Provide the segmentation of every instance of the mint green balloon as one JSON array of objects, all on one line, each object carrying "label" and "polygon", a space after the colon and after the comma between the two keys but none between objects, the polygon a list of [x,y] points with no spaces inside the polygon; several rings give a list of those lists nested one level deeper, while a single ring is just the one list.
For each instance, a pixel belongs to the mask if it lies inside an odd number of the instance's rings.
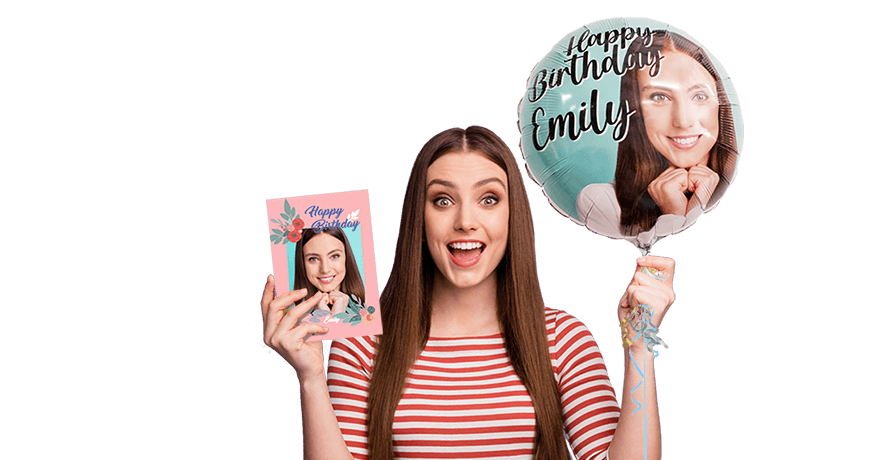
[{"label": "mint green balloon", "polygon": [[[681,35],[702,46],[686,33],[665,23],[643,18],[616,18],[591,23],[567,35],[535,66],[528,79],[526,93],[519,105],[519,127],[521,135],[521,149],[529,175],[543,190],[554,208],[577,223],[581,223],[575,209],[576,199],[583,188],[593,183],[608,183],[614,180],[618,142],[626,136],[628,116],[640,117],[639,113],[629,114],[625,102],[620,100],[621,75],[645,64],[633,56],[626,56],[625,50],[635,38],[650,31],[664,30]],[[743,132],[737,95],[722,66],[712,54],[703,47],[721,78],[732,109],[736,136],[740,151]]]}]

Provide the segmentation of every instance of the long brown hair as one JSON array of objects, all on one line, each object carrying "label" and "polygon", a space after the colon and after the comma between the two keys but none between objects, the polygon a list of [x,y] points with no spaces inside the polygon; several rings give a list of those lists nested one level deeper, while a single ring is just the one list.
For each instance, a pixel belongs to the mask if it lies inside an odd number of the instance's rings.
[{"label": "long brown hair", "polygon": [[368,393],[368,438],[369,460],[393,460],[392,430],[395,412],[402,395],[409,370],[423,349],[429,336],[431,311],[429,299],[436,269],[424,240],[424,214],[428,168],[440,156],[453,152],[478,152],[505,170],[508,179],[509,215],[507,249],[497,269],[497,313],[509,361],[531,397],[536,419],[534,460],[569,459],[558,388],[550,359],[543,301],[537,276],[532,218],[520,171],[510,150],[493,132],[476,125],[465,129],[455,128],[442,132],[428,141],[418,155],[410,175],[405,197],[392,272],[380,298],[384,334],[378,337]]},{"label": "long brown hair", "polygon": [[[625,232],[629,234],[650,229],[662,212],[648,192],[648,185],[671,165],[655,148],[649,140],[642,116],[631,117],[627,136],[618,146],[615,179],[616,196],[621,209],[621,224]],[[716,142],[709,154],[708,167],[719,175],[719,182],[708,203],[703,203],[707,211],[718,202],[733,178],[738,151],[730,103],[720,76],[703,49],[681,35],[663,31],[654,31],[651,45],[644,50],[650,52],[671,50],[685,53],[702,65],[716,82],[719,107],[718,113],[719,131]],[[648,68],[629,72],[621,78],[621,100],[629,102],[630,110],[642,115],[638,77],[638,73]],[[638,37],[628,48],[627,53],[639,53],[644,45],[645,37]]]},{"label": "long brown hair", "polygon": [[300,241],[296,242],[294,268],[293,289],[307,288],[307,297],[313,296],[319,289],[309,281],[305,270],[303,248],[306,243],[319,234],[326,234],[334,237],[343,242],[346,260],[346,271],[344,279],[340,287],[340,291],[347,295],[356,295],[364,304],[365,300],[365,289],[349,242],[342,229],[338,228],[328,228],[324,229],[314,228],[303,228]]}]

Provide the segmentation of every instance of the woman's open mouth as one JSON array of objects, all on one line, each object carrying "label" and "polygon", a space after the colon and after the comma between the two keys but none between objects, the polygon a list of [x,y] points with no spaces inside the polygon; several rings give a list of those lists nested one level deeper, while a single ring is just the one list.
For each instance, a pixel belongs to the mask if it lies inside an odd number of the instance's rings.
[{"label": "woman's open mouth", "polygon": [[458,241],[447,244],[453,263],[461,267],[470,267],[476,264],[480,260],[481,255],[485,248],[484,244],[478,241]]},{"label": "woman's open mouth", "polygon": [[322,277],[316,278],[318,279],[320,283],[325,284],[331,283],[335,278],[335,275],[331,275],[331,276],[320,278]]}]

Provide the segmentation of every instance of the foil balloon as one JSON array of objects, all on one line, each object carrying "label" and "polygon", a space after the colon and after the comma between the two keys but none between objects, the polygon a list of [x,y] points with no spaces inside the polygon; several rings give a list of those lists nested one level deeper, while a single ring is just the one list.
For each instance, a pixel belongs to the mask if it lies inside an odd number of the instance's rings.
[{"label": "foil balloon", "polygon": [[[634,243],[645,256],[657,240],[688,228],[705,212],[714,208],[735,176],[743,131],[736,93],[721,64],[706,50],[681,30],[649,19],[613,19],[589,24],[565,36],[533,69],[519,107],[520,145],[530,177],[542,187],[551,204],[563,215],[597,233]],[[641,303],[621,322],[623,346],[627,347],[641,338],[649,351],[658,356],[655,346],[667,347],[653,321],[654,309]],[[631,403],[643,411],[643,459],[648,453],[647,393],[646,388],[647,360],[638,363],[630,352],[631,363],[641,380],[630,392]],[[639,267],[645,273],[663,282],[666,275],[651,267]],[[637,400],[642,385],[642,402]]]},{"label": "foil balloon", "polygon": [[655,20],[618,18],[591,23],[567,35],[536,65],[528,79],[526,93],[519,105],[520,143],[528,174],[543,190],[552,205],[563,215],[603,236],[631,241],[646,254],[657,239],[687,229],[703,213],[714,208],[734,178],[743,134],[738,98],[732,84],[718,60],[685,32]]}]

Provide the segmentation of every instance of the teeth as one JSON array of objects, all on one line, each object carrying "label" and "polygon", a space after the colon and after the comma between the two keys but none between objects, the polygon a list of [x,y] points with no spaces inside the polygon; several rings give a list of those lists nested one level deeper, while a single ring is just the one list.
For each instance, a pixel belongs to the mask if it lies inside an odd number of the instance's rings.
[{"label": "teeth", "polygon": [[479,242],[458,242],[449,244],[449,247],[453,249],[466,250],[481,248],[483,245]]},{"label": "teeth", "polygon": [[327,282],[327,281],[331,281],[334,277],[333,274],[332,276],[320,278],[320,280]]},{"label": "teeth", "polygon": [[689,145],[694,143],[699,137],[700,136],[692,136],[690,137],[672,137],[671,139],[676,142],[682,145]]}]

